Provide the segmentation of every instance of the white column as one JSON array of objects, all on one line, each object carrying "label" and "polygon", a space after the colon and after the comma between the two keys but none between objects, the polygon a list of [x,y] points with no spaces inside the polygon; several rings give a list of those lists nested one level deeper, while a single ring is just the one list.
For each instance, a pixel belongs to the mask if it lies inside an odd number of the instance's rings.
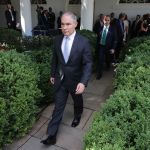
[{"label": "white column", "polygon": [[20,0],[20,11],[21,25],[22,32],[23,36],[32,36],[32,26],[31,11],[31,4],[30,0]]},{"label": "white column", "polygon": [[81,3],[82,1],[81,8],[81,27],[79,28],[83,29],[87,29],[92,31],[93,27],[93,20],[94,6],[94,0],[82,0]]}]

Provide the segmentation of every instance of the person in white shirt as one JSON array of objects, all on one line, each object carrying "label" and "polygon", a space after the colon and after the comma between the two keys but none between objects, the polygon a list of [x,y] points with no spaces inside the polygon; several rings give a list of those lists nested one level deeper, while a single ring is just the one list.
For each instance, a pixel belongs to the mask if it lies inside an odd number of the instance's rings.
[{"label": "person in white shirt", "polygon": [[7,8],[5,12],[5,15],[8,28],[15,29],[16,29],[16,12],[13,6],[9,3],[8,5],[7,3]]}]

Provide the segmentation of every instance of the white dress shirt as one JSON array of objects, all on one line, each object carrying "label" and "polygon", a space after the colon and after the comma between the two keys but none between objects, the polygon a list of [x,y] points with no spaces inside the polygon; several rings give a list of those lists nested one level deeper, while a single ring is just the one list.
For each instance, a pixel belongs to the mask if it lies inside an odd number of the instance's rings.
[{"label": "white dress shirt", "polygon": [[[69,49],[68,47],[69,53],[70,54],[72,46],[76,32],[77,31],[73,32],[70,36],[68,36],[69,43],[68,44]],[[65,48],[64,50],[65,44],[66,36],[64,36],[61,47],[62,51],[63,55],[65,50]]]}]

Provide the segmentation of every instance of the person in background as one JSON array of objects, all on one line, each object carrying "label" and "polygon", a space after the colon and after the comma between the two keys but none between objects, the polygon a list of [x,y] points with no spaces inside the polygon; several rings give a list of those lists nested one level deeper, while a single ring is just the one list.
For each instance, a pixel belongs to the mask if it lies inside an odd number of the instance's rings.
[{"label": "person in background", "polygon": [[116,27],[116,23],[117,19],[115,17],[115,13],[113,12],[109,14],[111,15],[110,16],[111,20],[110,25]]},{"label": "person in background", "polygon": [[141,16],[139,15],[137,15],[131,26],[131,38],[137,37],[139,29],[140,29],[139,22],[141,22]]},{"label": "person in background", "polygon": [[54,29],[55,27],[55,13],[53,12],[51,7],[49,7],[49,19],[48,17],[49,21],[50,24],[49,25],[50,29]]},{"label": "person in background", "polygon": [[124,23],[123,22],[125,18],[125,13],[121,13],[120,12],[119,17],[116,22],[116,26],[117,36],[117,46],[115,52],[115,58],[117,60],[115,60],[117,64],[119,62],[119,58],[121,50],[122,50],[123,44],[124,31],[125,31],[124,27]]},{"label": "person in background", "polygon": [[60,10],[59,15],[57,19],[57,27],[58,29],[61,28],[61,17],[63,13],[63,11],[61,11]]},{"label": "person in background", "polygon": [[99,14],[99,19],[97,19],[94,25],[93,30],[97,35],[99,34],[99,30],[104,24],[103,19],[104,21],[104,14]]},{"label": "person in background", "polygon": [[104,24],[99,30],[98,41],[97,39],[98,43],[98,57],[97,74],[96,79],[98,80],[102,77],[103,71],[103,67],[105,61],[106,64],[106,69],[108,70],[110,68],[110,64],[113,62],[113,58],[114,54],[117,44],[117,40],[116,29],[112,26],[110,24],[110,16],[108,15],[107,14],[104,18]]},{"label": "person in background", "polygon": [[80,122],[81,117],[83,110],[83,100],[82,93],[84,92],[85,88],[87,85],[91,75],[92,69],[92,56],[91,47],[89,43],[88,39],[87,39],[76,32],[77,21],[77,17],[71,12],[64,12],[61,18],[61,26],[62,32],[63,34],[56,37],[54,41],[53,58],[52,56],[51,73],[50,82],[53,84],[54,90],[55,107],[52,116],[52,118],[48,125],[47,131],[48,137],[40,142],[44,144],[45,145],[52,145],[56,143],[56,138],[58,130],[59,127],[61,122],[68,97],[70,93],[72,97],[74,102],[74,118],[71,125],[73,127],[77,127]]},{"label": "person in background", "polygon": [[124,35],[123,40],[125,44],[128,40],[129,32],[129,30],[130,24],[126,13],[125,18],[123,22],[124,24]]},{"label": "person in background", "polygon": [[149,27],[148,24],[148,19],[147,21],[148,17],[148,14],[144,14],[142,18],[142,20],[139,32],[139,36],[148,36],[149,35],[148,28]]},{"label": "person in background", "polygon": [[7,10],[5,11],[5,15],[8,28],[15,29],[16,29],[16,12],[14,8],[11,4],[12,3],[8,3],[7,6]]},{"label": "person in background", "polygon": [[37,4],[37,9],[36,10],[37,14],[38,24],[39,26],[44,25],[43,17],[43,13],[44,9],[42,6],[38,6]]}]

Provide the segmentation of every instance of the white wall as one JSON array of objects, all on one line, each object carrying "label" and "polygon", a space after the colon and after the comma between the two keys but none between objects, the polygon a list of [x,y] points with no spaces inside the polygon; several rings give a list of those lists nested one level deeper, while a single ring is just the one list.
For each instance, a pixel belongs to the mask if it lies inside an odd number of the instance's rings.
[{"label": "white wall", "polygon": [[[95,21],[99,13],[109,14],[114,11],[116,18],[118,18],[118,14],[121,12],[125,12],[128,16],[129,19],[133,20],[137,14],[137,13],[142,15],[149,12],[150,4],[135,4],[137,3],[131,4],[118,4],[119,0],[95,0],[95,4],[94,19]],[[80,5],[71,5],[67,6],[67,4],[68,0],[47,0],[47,5],[41,5],[46,9],[51,6],[56,15],[56,18],[58,15],[60,10],[64,11],[66,10],[70,10],[74,12],[79,16],[80,14],[81,8],[80,10]],[[5,5],[1,5],[0,8],[0,27],[6,27],[6,22],[4,12],[6,7]],[[34,27],[37,23],[36,9],[36,5],[32,5],[32,26]],[[12,0],[12,3],[18,12],[17,15],[18,21],[20,17],[19,10],[19,0]]]},{"label": "white wall", "polygon": [[[65,11],[65,4],[66,0],[47,0],[47,4],[39,5],[44,7],[44,9],[49,9],[47,8],[52,7],[52,9],[56,16],[56,21],[59,14],[59,11]],[[32,25],[33,27],[37,25],[37,16],[36,11],[37,5],[32,5],[32,11],[31,9],[32,13]],[[55,25],[57,26],[56,22]]]},{"label": "white wall", "polygon": [[[44,7],[44,9],[48,9],[49,7],[53,7],[52,8],[56,15],[56,21],[59,14],[60,9],[61,11],[65,11],[65,6],[66,0],[47,0],[47,4],[41,5],[39,5]],[[4,5],[0,5],[0,27],[7,27],[6,22],[5,16],[5,12],[6,6]],[[20,22],[20,0],[11,0],[12,4],[16,10],[17,12],[17,22]],[[32,25],[33,27],[37,25],[37,17],[36,10],[37,6],[36,5],[32,5],[31,12],[32,10]]]},{"label": "white wall", "polygon": [[118,18],[119,13],[123,12],[127,14],[129,19],[132,20],[134,19],[137,14],[144,15],[142,14],[149,13],[150,3],[144,4],[140,3],[142,4],[133,3],[135,4],[119,4],[119,0],[95,0],[95,5],[94,20],[96,20],[96,19],[98,15],[98,14],[102,13],[107,14],[105,15],[112,13],[110,12],[114,12],[115,13],[115,17]]}]

